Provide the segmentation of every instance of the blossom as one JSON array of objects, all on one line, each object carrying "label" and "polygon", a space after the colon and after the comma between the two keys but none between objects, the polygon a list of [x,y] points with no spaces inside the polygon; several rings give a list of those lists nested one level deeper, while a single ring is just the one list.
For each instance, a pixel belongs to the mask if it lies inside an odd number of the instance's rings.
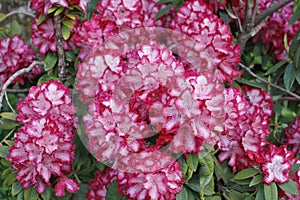
[{"label": "blossom", "polygon": [[[204,53],[206,57],[209,57],[214,66],[218,67],[217,73],[219,77],[219,80],[231,82],[233,78],[240,76],[242,74],[234,67],[239,63],[240,59],[239,54],[239,46],[233,46],[233,37],[227,24],[223,23],[221,19],[217,17],[207,5],[201,1],[186,1],[180,9],[175,18],[172,22],[170,27],[174,30],[180,31],[195,40],[195,44],[191,44],[196,54],[203,55]],[[184,55],[189,55],[191,50],[188,48],[179,46],[178,49],[180,52],[180,54],[185,53]],[[186,53],[186,49],[188,49]]]},{"label": "blossom", "polygon": [[49,114],[53,115],[59,121],[65,124],[70,127],[74,127],[74,119],[73,114],[75,113],[75,109],[72,104],[72,99],[69,88],[65,87],[63,84],[58,81],[50,81],[43,83],[39,86],[35,86],[31,87],[29,92],[26,98],[20,101],[20,102],[17,106],[19,113],[16,120],[24,124],[29,122],[35,118],[40,118],[41,116],[45,116]]},{"label": "blossom", "polygon": [[294,154],[290,151],[288,151],[285,145],[283,145],[279,147],[276,146],[271,143],[269,143],[267,148],[265,148],[262,152],[263,163],[261,164],[262,172],[264,175],[263,182],[270,184],[273,182],[277,182],[281,184],[289,181],[289,173],[292,167],[292,161],[294,157]]},{"label": "blossom", "polygon": [[[89,139],[88,146],[89,150],[94,153],[97,159],[102,162],[135,153],[145,148],[145,140],[157,134],[158,139],[155,143],[159,147],[163,147],[171,142],[170,150],[176,152],[199,152],[205,142],[214,142],[217,135],[222,129],[223,91],[222,85],[215,81],[214,74],[209,71],[202,70],[202,72],[187,73],[182,63],[177,60],[167,48],[163,45],[151,41],[144,44],[139,44],[136,49],[130,51],[120,56],[113,56],[108,54],[102,55],[96,52],[88,57],[84,64],[86,70],[90,70],[93,79],[86,80],[84,76],[78,76],[78,84],[76,88],[83,92],[85,96],[84,100],[90,99],[91,103],[88,103],[89,113],[83,117],[85,133]],[[88,91],[86,85],[90,86]]]},{"label": "blossom", "polygon": [[[73,160],[74,160],[74,151],[75,145],[73,144],[74,134],[67,128],[65,124],[56,120],[56,118],[51,115],[46,115],[31,119],[31,121],[27,123],[15,134],[14,143],[9,152],[9,156],[8,160],[12,163],[13,167],[18,171],[17,179],[22,185],[23,189],[29,189],[32,185],[36,187],[37,192],[41,194],[45,191],[46,187],[51,185],[50,180],[51,177],[60,177],[66,174],[70,173]],[[68,180],[66,187],[70,189],[68,185],[72,183]],[[72,184],[77,185],[73,181]],[[62,194],[60,191],[58,194]],[[60,180],[58,180],[60,185]]]},{"label": "blossom", "polygon": [[167,199],[174,200],[176,194],[180,193],[182,184],[183,185],[184,182],[182,177],[182,173],[180,169],[180,162],[174,162],[174,163],[158,171],[151,172],[147,173],[136,173],[118,172],[117,178],[118,188],[120,193],[130,199],[145,199],[158,200]]},{"label": "blossom", "polygon": [[107,168],[103,171],[98,170],[93,180],[89,182],[90,189],[88,191],[86,195],[86,198],[89,200],[106,200],[106,195],[107,189],[112,182],[117,179],[117,171],[110,168]]},{"label": "blossom", "polygon": [[89,0],[50,0],[31,0],[30,3],[30,8],[35,11],[39,14],[42,14],[47,15],[50,8],[52,8],[54,5],[63,7],[67,8],[71,5],[77,5],[81,8],[83,12],[85,12],[87,8],[87,3],[91,1]]},{"label": "blossom", "polygon": [[[40,24],[39,25],[37,24],[38,18],[38,14],[34,19],[34,20],[31,26],[32,30],[31,38],[32,40],[33,45],[35,45],[39,50],[40,55],[45,55],[50,49],[52,52],[56,52],[56,45],[55,34],[54,23],[53,18],[48,18]],[[67,41],[63,40],[63,46],[65,50],[70,50],[73,45],[70,40],[69,38]],[[71,34],[70,39],[72,36]]]},{"label": "blossom", "polygon": [[63,175],[64,176],[59,177],[57,181],[57,182],[54,187],[55,195],[59,197],[61,197],[65,195],[65,190],[66,190],[71,193],[74,193],[80,189],[78,183],[71,179]]},{"label": "blossom", "polygon": [[300,137],[300,117],[297,117],[293,122],[289,124],[285,131],[286,137],[286,143],[289,149],[294,152],[295,155],[298,155],[300,152],[300,143],[299,145]]},{"label": "blossom", "polygon": [[[25,45],[25,44],[24,40],[17,35],[15,35],[10,38],[11,37],[5,37],[0,40],[0,78],[3,83],[12,75],[17,71],[20,69],[27,67],[32,63],[35,58],[34,52],[32,47],[28,45]],[[38,75],[41,74],[41,68],[37,66],[36,66],[32,69],[31,73],[24,74],[20,76],[19,76],[12,82],[14,83],[19,82],[17,83],[24,84],[24,79],[28,79],[30,81]]]}]

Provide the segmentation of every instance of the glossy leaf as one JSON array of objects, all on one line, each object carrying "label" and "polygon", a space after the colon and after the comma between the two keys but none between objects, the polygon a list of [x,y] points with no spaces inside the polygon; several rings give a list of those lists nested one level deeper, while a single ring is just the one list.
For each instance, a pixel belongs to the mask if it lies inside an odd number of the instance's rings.
[{"label": "glossy leaf", "polygon": [[194,171],[194,173],[197,169],[199,161],[198,156],[194,154],[189,154],[187,159],[187,163],[188,167]]},{"label": "glossy leaf", "polygon": [[178,194],[176,196],[176,200],[188,200],[188,193],[185,187],[183,185],[182,187],[182,191]]},{"label": "glossy leaf", "polygon": [[0,146],[0,157],[3,158],[7,157],[9,155],[9,151],[10,147],[8,146]]},{"label": "glossy leaf", "polygon": [[249,178],[253,176],[254,176],[260,172],[256,169],[252,168],[248,168],[246,169],[245,169],[237,173],[233,178],[233,179],[237,180],[241,180]]},{"label": "glossy leaf", "polygon": [[296,77],[295,70],[293,64],[294,63],[289,63],[286,68],[284,74],[284,85],[286,89],[290,90],[290,89],[292,86]]},{"label": "glossy leaf", "polygon": [[12,185],[12,191],[11,192],[12,196],[15,196],[21,192],[22,188],[21,184],[20,183],[16,181],[16,183],[15,181]]},{"label": "glossy leaf", "polygon": [[285,65],[288,61],[286,60],[282,60],[284,61],[281,61],[277,63],[264,74],[266,76],[272,74],[278,70],[280,68]]},{"label": "glossy leaf", "polygon": [[262,182],[262,180],[264,176],[265,175],[260,174],[256,176],[255,176],[250,183],[249,186],[250,187],[254,186]]},{"label": "glossy leaf", "polygon": [[24,191],[24,200],[37,200],[39,195],[36,191],[34,187],[31,187],[31,188]]},{"label": "glossy leaf", "polygon": [[115,200],[125,200],[125,197],[124,197],[120,195],[119,194],[119,193],[116,181],[113,181],[110,185],[107,190],[106,197],[106,199]]},{"label": "glossy leaf", "polygon": [[68,40],[70,36],[70,29],[68,27],[64,26],[62,26],[62,35],[64,40]]},{"label": "glossy leaf", "polygon": [[45,62],[44,67],[45,71],[48,71],[54,68],[54,67],[57,62],[58,58],[57,59],[57,54],[52,52],[48,52],[48,53],[45,59],[44,64]]},{"label": "glossy leaf", "polygon": [[278,192],[277,188],[276,183],[273,182],[271,185],[264,184],[263,186],[264,192],[265,200],[277,200],[278,198]]},{"label": "glossy leaf", "polygon": [[282,184],[278,184],[279,188],[288,193],[294,195],[298,195],[299,193],[298,188],[296,184],[293,180],[289,180],[291,181]]},{"label": "glossy leaf", "polygon": [[156,14],[155,19],[157,19],[164,15],[165,14],[170,10],[172,9],[173,5],[169,5],[167,6],[162,9]]}]

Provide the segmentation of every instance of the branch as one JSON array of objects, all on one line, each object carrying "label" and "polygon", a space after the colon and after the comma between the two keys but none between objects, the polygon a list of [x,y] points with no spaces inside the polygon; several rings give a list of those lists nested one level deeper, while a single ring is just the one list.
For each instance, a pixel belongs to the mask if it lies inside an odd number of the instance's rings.
[{"label": "branch", "polygon": [[300,99],[299,99],[292,97],[283,97],[279,99],[274,102],[279,102],[287,100],[290,101],[300,101]]},{"label": "branch", "polygon": [[30,72],[34,66],[38,65],[42,65],[45,64],[41,61],[35,61],[33,62],[26,68],[21,69],[16,72],[11,76],[9,78],[3,85],[1,89],[0,96],[0,110],[1,112],[3,98],[6,92],[8,86],[12,83],[14,79],[20,75],[22,75],[22,74]]},{"label": "branch", "polygon": [[62,15],[60,14],[55,16],[54,17],[54,24],[56,40],[56,45],[58,57],[58,76],[62,81],[66,78],[65,75],[65,60],[63,43],[62,28]]},{"label": "branch", "polygon": [[259,23],[275,12],[289,3],[293,1],[294,0],[282,0],[281,2],[273,3],[271,5],[268,9],[257,15],[256,22],[255,20],[256,24]]},{"label": "branch", "polygon": [[24,11],[20,11],[16,10],[17,11],[13,11],[7,14],[6,13],[6,17],[7,17],[17,14],[23,14],[27,16],[29,16],[33,18],[35,17],[35,15],[29,12]]},{"label": "branch", "polygon": [[29,92],[29,89],[25,88],[27,89],[6,89],[6,92],[9,93],[17,94],[20,93],[25,93]]},{"label": "branch", "polygon": [[239,63],[239,67],[240,66],[244,69],[251,75],[261,81],[277,89],[294,97],[299,100],[300,100],[300,96],[283,88],[264,79],[252,72],[250,68],[246,66],[241,63]]}]

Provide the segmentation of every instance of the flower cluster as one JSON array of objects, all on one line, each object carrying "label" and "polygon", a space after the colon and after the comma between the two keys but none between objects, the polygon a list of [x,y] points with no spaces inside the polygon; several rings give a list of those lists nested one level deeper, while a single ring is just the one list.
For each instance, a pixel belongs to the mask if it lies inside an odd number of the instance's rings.
[{"label": "flower cluster", "polygon": [[[218,68],[217,73],[220,80],[225,81],[231,82],[233,78],[240,76],[242,74],[234,67],[239,63],[240,59],[239,54],[239,46],[233,46],[233,37],[227,24],[223,23],[221,19],[217,17],[209,7],[202,1],[188,1],[184,3],[179,12],[174,19],[171,24],[170,28],[171,28],[192,37],[195,42],[192,48],[200,55],[197,57],[203,57],[199,54],[205,54],[206,56],[211,58],[212,66],[217,66]],[[186,48],[190,51],[191,47],[178,47],[183,49],[184,52]],[[185,52],[184,55],[187,56],[191,52]],[[178,51],[182,54],[181,50]]]},{"label": "flower cluster", "polygon": [[31,0],[30,3],[30,8],[35,11],[39,14],[43,14],[46,15],[48,14],[48,10],[54,6],[59,6],[67,8],[72,5],[78,5],[82,10],[84,13],[87,9],[87,5],[90,0],[51,0]]},{"label": "flower cluster", "polygon": [[[3,84],[11,75],[12,75],[17,71],[20,69],[27,67],[32,63],[35,58],[34,52],[32,47],[28,45],[25,45],[25,44],[24,40],[17,35],[12,36],[14,37],[5,37],[0,40],[0,78]],[[34,78],[41,73],[41,69],[39,66],[35,66],[32,70],[30,74],[28,73],[17,77],[13,82],[14,83],[19,82],[17,83],[24,84],[24,80],[25,78],[29,80],[30,81]]]},{"label": "flower cluster", "polygon": [[25,125],[15,134],[15,141],[9,152],[10,153],[9,160],[18,172],[17,179],[22,185],[23,189],[28,189],[34,185],[38,193],[43,193],[47,186],[51,186],[50,179],[53,177],[57,177],[54,189],[57,196],[63,196],[65,193],[65,189],[72,193],[76,192],[79,188],[78,184],[74,181],[64,176],[71,172],[75,146],[73,143],[74,135],[74,117],[73,119],[74,109],[71,102],[71,96],[68,88],[64,86],[58,81],[50,81],[38,86],[32,87],[29,92],[28,96],[17,106],[19,113],[17,120]]},{"label": "flower cluster", "polygon": [[294,152],[295,156],[296,155],[300,154],[300,142],[299,144],[300,138],[300,117],[297,117],[289,126],[285,131],[286,137],[286,143],[289,149]]}]

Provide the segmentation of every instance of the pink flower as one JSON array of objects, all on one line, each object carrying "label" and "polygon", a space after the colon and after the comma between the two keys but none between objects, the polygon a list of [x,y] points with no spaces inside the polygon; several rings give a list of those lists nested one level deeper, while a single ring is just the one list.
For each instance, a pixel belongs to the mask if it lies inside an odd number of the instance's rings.
[{"label": "pink flower", "polygon": [[[171,28],[185,34],[195,40],[194,48],[195,52],[199,54],[199,56],[206,54],[205,57],[210,59],[213,63],[213,65],[218,67],[217,73],[220,80],[225,81],[231,82],[233,78],[240,76],[242,74],[234,67],[239,63],[240,59],[239,54],[239,46],[234,46],[232,42],[233,41],[233,37],[227,24],[223,23],[221,19],[220,20],[204,2],[200,1],[188,1],[184,3],[180,10],[171,24]],[[191,49],[179,46],[179,51],[186,51],[186,49],[190,50]],[[190,52],[185,52],[188,56]]]},{"label": "pink flower", "polygon": [[288,125],[290,126],[286,128],[285,133],[287,138],[286,139],[286,143],[289,149],[294,152],[295,156],[296,155],[300,154],[300,117],[297,117],[293,122]]},{"label": "pink flower", "polygon": [[285,145],[283,145],[279,147],[276,146],[271,143],[269,143],[267,148],[263,149],[262,154],[263,163],[261,164],[262,172],[264,175],[263,182],[270,184],[273,182],[277,182],[281,184],[289,181],[289,173],[292,167],[292,161],[294,157],[294,154],[290,151],[288,151]]},{"label": "pink flower", "polygon": [[[0,78],[3,83],[13,74],[17,71],[23,68],[27,67],[32,63],[35,58],[34,52],[32,47],[28,45],[25,45],[25,44],[24,40],[17,35],[15,35],[11,38],[9,37],[5,37],[0,40]],[[41,68],[37,66],[35,66],[31,72],[17,77],[13,82],[14,83],[19,82],[17,83],[24,84],[24,79],[28,79],[30,81],[38,75],[41,74]]]},{"label": "pink flower", "polygon": [[55,184],[54,188],[55,194],[57,197],[61,197],[65,195],[65,190],[66,190],[71,193],[74,193],[80,189],[78,183],[71,179],[63,175],[64,176],[59,177],[56,184]]},{"label": "pink flower", "polygon": [[124,195],[128,198],[133,200],[142,199],[160,200],[167,199],[174,200],[176,194],[180,193],[182,184],[183,185],[184,182],[182,177],[182,173],[180,169],[180,162],[174,162],[173,164],[166,167],[158,171],[151,172],[147,173],[134,173],[118,172],[117,181],[119,187],[119,192]]},{"label": "pink flower", "polygon": [[74,135],[66,126],[65,124],[56,120],[56,118],[51,115],[49,115],[33,118],[20,129],[15,135],[15,140],[14,144],[9,151],[10,155],[8,159],[12,163],[14,168],[18,170],[17,179],[22,185],[23,189],[27,189],[34,185],[38,193],[43,193],[46,187],[51,185],[50,180],[51,177],[59,177],[70,172],[72,163],[74,159],[74,149],[75,147],[73,143]]},{"label": "pink flower", "polygon": [[106,200],[106,195],[107,189],[112,182],[117,178],[117,171],[114,170],[110,168],[107,168],[103,171],[97,171],[95,178],[91,181],[89,183],[90,188],[87,193],[85,197],[89,200]]},{"label": "pink flower", "polygon": [[65,124],[70,127],[74,127],[74,119],[73,114],[75,113],[75,109],[72,104],[72,99],[69,88],[65,87],[63,84],[58,81],[50,81],[43,83],[39,86],[35,86],[31,87],[27,97],[21,101],[17,106],[19,113],[16,120],[22,123],[27,123],[36,118],[40,118],[41,116],[45,116],[49,114],[53,115],[59,121]]},{"label": "pink flower", "polygon": [[[32,32],[31,36],[32,42],[38,48],[41,55],[45,55],[50,49],[52,52],[56,52],[56,43],[54,25],[53,18],[48,18],[44,21],[41,24],[37,25],[38,15],[37,15],[34,20],[31,27],[32,28]],[[70,50],[73,45],[70,39],[66,40],[68,41],[63,40],[63,46],[65,50]],[[69,38],[72,38],[72,34],[71,37]]]}]

